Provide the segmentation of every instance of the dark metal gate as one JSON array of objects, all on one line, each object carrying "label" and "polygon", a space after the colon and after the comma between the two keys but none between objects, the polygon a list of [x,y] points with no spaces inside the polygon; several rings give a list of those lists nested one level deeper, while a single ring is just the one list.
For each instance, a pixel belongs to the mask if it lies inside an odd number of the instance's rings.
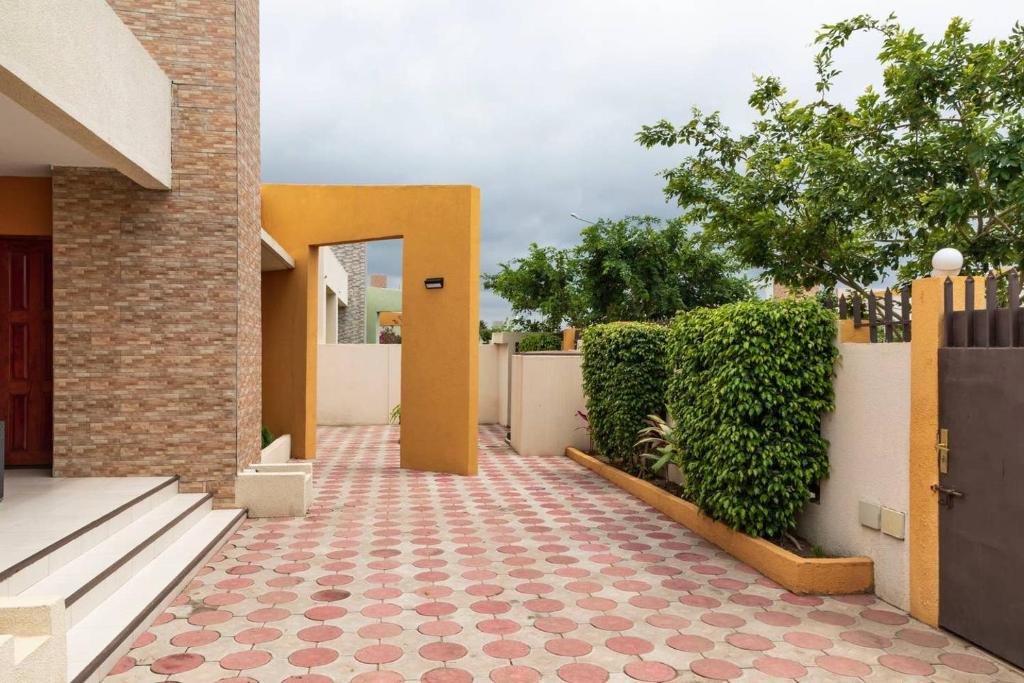
[{"label": "dark metal gate", "polygon": [[1020,285],[1015,271],[1006,277],[1007,285],[1000,297],[995,276],[985,279],[986,308],[974,310],[974,281],[967,281],[964,311],[953,311],[953,282],[946,282],[946,347],[939,349],[940,427],[937,451],[939,473],[939,557],[940,625],[1018,666],[1024,666],[1024,456],[1024,316],[1020,311]]}]

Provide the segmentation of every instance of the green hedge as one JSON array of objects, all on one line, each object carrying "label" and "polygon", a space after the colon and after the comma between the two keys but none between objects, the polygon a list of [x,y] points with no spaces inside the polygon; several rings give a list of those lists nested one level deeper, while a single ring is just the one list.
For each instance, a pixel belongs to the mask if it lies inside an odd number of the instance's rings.
[{"label": "green hedge", "polygon": [[665,415],[665,395],[668,372],[666,349],[669,330],[665,326],[649,323],[624,322],[596,325],[583,332],[583,381],[587,400],[589,421],[594,448],[622,469],[636,473],[640,469],[635,446],[646,417],[652,414]]},{"label": "green hedge", "polygon": [[820,416],[833,408],[833,367],[837,353],[834,343],[835,315],[811,299],[740,302],[715,309],[702,309],[680,314],[673,323],[669,348],[673,371],[668,393],[670,412],[676,419],[684,448],[683,460],[687,477],[687,496],[708,515],[752,536],[776,538],[795,527],[797,514],[811,496],[811,487],[828,474],[827,441],[820,436]]},{"label": "green hedge", "polygon": [[550,351],[557,351],[561,350],[562,339],[560,335],[552,333],[531,333],[524,336],[518,343],[517,350],[521,352]]}]

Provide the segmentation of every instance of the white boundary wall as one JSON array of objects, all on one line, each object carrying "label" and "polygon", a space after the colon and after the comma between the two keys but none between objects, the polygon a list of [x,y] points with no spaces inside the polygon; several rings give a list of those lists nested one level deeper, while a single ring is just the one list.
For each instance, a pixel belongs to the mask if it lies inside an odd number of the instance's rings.
[{"label": "white boundary wall", "polygon": [[[391,409],[401,402],[401,345],[379,344],[322,344],[318,346],[317,409],[317,423],[321,425],[362,425],[387,424]],[[499,367],[497,346],[481,343],[479,350],[479,424],[497,423],[499,419]]]},{"label": "white boundary wall", "polygon": [[903,609],[909,609],[909,524],[902,525],[908,538],[902,540],[861,524],[860,505],[863,501],[870,510],[877,506],[905,516],[909,507],[910,349],[910,343],[839,343],[840,360],[837,364],[835,382],[836,410],[823,419],[822,435],[829,440],[830,478],[821,483],[821,504],[810,503],[806,506],[799,523],[798,531],[832,555],[869,555],[875,562],[875,591],[883,600]]},{"label": "white boundary wall", "polygon": [[538,352],[512,355],[510,412],[511,416],[511,446],[522,455],[561,456],[568,445],[587,450],[590,446],[588,433],[582,428],[584,423],[576,411],[586,411],[586,403],[582,383],[582,355],[578,352]]}]

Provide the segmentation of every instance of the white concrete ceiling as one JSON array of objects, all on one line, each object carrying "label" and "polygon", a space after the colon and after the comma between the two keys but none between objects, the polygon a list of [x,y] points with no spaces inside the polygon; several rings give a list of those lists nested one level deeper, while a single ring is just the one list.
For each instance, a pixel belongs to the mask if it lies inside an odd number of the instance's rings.
[{"label": "white concrete ceiling", "polygon": [[261,229],[261,271],[265,272],[272,271],[294,269],[295,265],[293,259],[267,231]]},{"label": "white concrete ceiling", "polygon": [[110,165],[17,104],[0,92],[0,176],[49,176],[51,166],[68,166],[101,167]]}]

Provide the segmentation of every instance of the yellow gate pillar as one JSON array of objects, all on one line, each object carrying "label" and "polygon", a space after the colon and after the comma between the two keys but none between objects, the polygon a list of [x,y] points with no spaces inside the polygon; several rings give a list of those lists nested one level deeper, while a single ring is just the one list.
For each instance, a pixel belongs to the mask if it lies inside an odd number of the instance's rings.
[{"label": "yellow gate pillar", "polygon": [[[939,617],[939,515],[937,495],[930,487],[938,482],[938,463],[936,447],[939,427],[939,397],[938,350],[945,342],[944,323],[944,277],[931,277],[913,281],[912,287],[911,402],[909,473],[909,574],[911,615],[928,624],[938,627]],[[953,277],[954,307],[962,310],[964,306],[966,276]],[[976,305],[984,307],[984,286],[975,288]]]},{"label": "yellow gate pillar", "polygon": [[[479,190],[471,186],[328,186],[264,185],[262,191],[263,226],[296,262],[294,270],[265,273],[263,280],[263,423],[276,433],[291,433],[294,458],[314,458],[316,453],[317,338],[318,247],[341,243],[403,238],[402,337],[402,383],[401,466],[413,469],[475,475],[477,468],[479,289]],[[345,391],[343,384],[331,390]]]}]

